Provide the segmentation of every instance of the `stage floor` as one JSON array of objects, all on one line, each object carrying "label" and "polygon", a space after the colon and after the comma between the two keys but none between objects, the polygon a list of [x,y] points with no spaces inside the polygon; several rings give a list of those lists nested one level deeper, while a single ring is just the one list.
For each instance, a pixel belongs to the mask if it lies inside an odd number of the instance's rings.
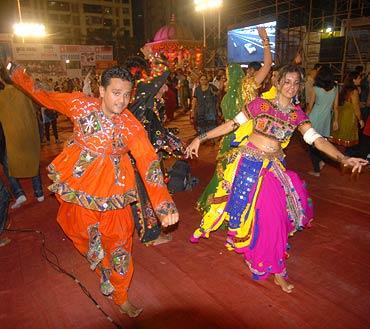
[{"label": "stage floor", "polygon": [[[90,270],[87,262],[76,250],[62,232],[55,219],[58,208],[57,200],[47,192],[44,203],[38,203],[33,197],[29,180],[22,180],[29,202],[19,209],[11,211],[11,229],[28,228],[41,231],[46,235],[46,246],[56,254],[62,267],[76,276],[84,284],[106,312],[124,328],[157,329],[187,329],[310,328],[321,329],[334,328],[352,329],[370,328],[370,172],[368,168],[356,181],[342,174],[334,164],[325,165],[320,178],[312,177],[306,173],[311,169],[308,153],[299,138],[294,138],[287,151],[288,168],[297,171],[306,182],[314,202],[315,216],[313,227],[297,234],[291,239],[290,257],[287,262],[289,277],[296,286],[292,294],[283,293],[271,280],[257,282],[250,279],[250,273],[241,256],[224,248],[225,230],[214,233],[209,240],[203,240],[197,245],[189,244],[189,237],[200,221],[199,215],[194,208],[195,203],[213,173],[217,146],[205,145],[202,149],[200,159],[191,161],[193,175],[200,178],[200,183],[194,190],[175,194],[175,201],[179,210],[181,221],[169,244],[148,247],[140,243],[135,235],[133,252],[135,271],[129,295],[133,303],[145,309],[138,319],[130,319],[120,314],[113,302],[100,294],[98,278]],[[74,281],[53,269],[42,257],[40,235],[32,233],[4,233],[12,240],[10,244],[0,249],[0,329],[27,328],[44,329],[93,329],[114,328],[82,291]],[[45,167],[63,146],[53,144],[42,148],[42,171],[45,190],[49,182],[45,172]],[[189,124],[187,116],[180,113],[170,125],[179,127],[185,141],[195,134]],[[60,130],[63,141],[71,132],[71,127],[67,121],[61,119]]]}]

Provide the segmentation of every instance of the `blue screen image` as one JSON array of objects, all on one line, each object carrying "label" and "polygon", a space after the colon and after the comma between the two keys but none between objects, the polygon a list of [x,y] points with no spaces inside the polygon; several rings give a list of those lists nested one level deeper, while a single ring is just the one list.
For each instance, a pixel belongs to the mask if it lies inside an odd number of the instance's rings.
[{"label": "blue screen image", "polygon": [[262,41],[258,34],[257,27],[261,26],[265,27],[270,41],[270,47],[272,55],[274,61],[275,53],[276,21],[266,23],[234,29],[228,31],[228,40],[227,44],[228,48],[228,63],[249,63],[254,61],[263,62],[263,48]]}]

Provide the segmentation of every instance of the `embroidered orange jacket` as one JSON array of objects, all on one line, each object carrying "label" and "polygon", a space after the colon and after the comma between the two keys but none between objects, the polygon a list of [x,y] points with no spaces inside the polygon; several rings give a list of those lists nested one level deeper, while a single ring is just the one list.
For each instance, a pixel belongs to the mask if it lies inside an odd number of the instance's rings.
[{"label": "embroidered orange jacket", "polygon": [[110,119],[105,116],[101,108],[100,100],[85,95],[79,92],[68,93],[50,92],[38,88],[34,81],[18,67],[12,74],[12,80],[45,107],[54,109],[70,118],[73,123],[73,134],[61,153],[52,162],[48,167],[49,175],[53,182],[49,189],[53,192],[59,194],[64,201],[74,203],[86,208],[99,211],[104,211],[122,208],[135,201],[137,197],[134,174],[128,151],[136,161],[136,165],[143,180],[152,204],[159,218],[176,210],[175,206],[164,182],[158,159],[154,149],[148,140],[146,132],[140,123],[127,109]]}]

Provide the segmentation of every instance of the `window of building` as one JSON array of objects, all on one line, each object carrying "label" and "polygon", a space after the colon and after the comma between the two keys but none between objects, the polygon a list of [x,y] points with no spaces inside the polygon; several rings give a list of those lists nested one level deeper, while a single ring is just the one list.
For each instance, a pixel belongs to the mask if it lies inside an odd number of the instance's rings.
[{"label": "window of building", "polygon": [[113,26],[113,20],[111,19],[103,19],[103,25],[106,26]]},{"label": "window of building", "polygon": [[104,14],[107,14],[112,15],[112,8],[110,7],[104,7]]},{"label": "window of building", "polygon": [[70,9],[70,4],[68,2],[58,1],[48,1],[47,6],[47,7],[49,10],[64,11],[69,11]]},{"label": "window of building", "polygon": [[100,5],[87,4],[83,4],[83,11],[86,13],[102,13],[103,11],[103,7]]},{"label": "window of building", "polygon": [[60,15],[60,22],[65,24],[69,24],[71,19],[70,20],[71,16],[69,15]]},{"label": "window of building", "polygon": [[89,25],[101,25],[102,23],[102,18],[99,16],[86,16],[86,24]]},{"label": "window of building", "polygon": [[71,29],[66,27],[59,27],[59,32],[65,37],[69,37],[71,34]]},{"label": "window of building", "polygon": [[72,13],[73,12],[79,12],[79,5],[77,4],[71,4]]},{"label": "window of building", "polygon": [[78,16],[74,16],[72,17],[73,25],[80,25],[80,17]]},{"label": "window of building", "polygon": [[124,15],[130,14],[129,13],[129,8],[123,8],[122,11]]},{"label": "window of building", "polygon": [[125,4],[129,3],[129,0],[122,0],[122,3]]},{"label": "window of building", "polygon": [[130,26],[130,20],[128,19],[124,19],[123,22],[124,26]]},{"label": "window of building", "polygon": [[56,22],[60,21],[59,20],[59,18],[57,14],[48,14],[48,17],[49,21]]},{"label": "window of building", "polygon": [[79,38],[81,37],[81,33],[80,29],[74,29],[74,37]]}]

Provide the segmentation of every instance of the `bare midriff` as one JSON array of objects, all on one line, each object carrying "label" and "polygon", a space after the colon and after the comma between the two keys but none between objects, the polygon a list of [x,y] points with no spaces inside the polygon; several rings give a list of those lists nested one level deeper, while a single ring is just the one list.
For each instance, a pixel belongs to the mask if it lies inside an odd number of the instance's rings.
[{"label": "bare midriff", "polygon": [[260,150],[266,153],[274,153],[280,150],[281,149],[280,142],[276,140],[255,132],[254,132],[249,136],[248,140],[253,144]]}]

